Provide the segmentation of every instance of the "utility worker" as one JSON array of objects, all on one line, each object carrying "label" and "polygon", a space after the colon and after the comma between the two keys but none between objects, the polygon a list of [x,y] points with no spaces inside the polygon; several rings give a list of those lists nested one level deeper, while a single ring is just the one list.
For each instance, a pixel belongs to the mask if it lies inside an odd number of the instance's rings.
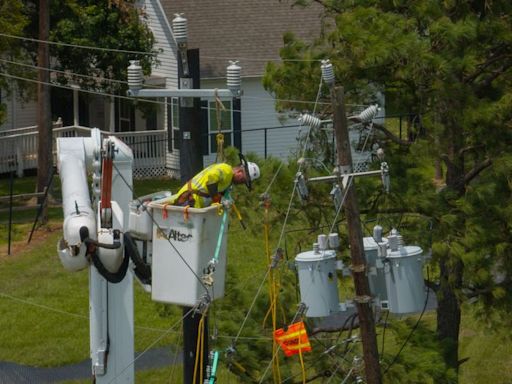
[{"label": "utility worker", "polygon": [[222,197],[232,184],[246,184],[251,190],[251,181],[260,177],[260,171],[258,165],[252,162],[246,162],[244,157],[240,154],[241,164],[232,168],[229,164],[223,163],[213,164],[204,169],[190,180],[174,195],[171,198],[170,204],[181,206],[188,206],[196,208],[202,208],[210,205],[213,203],[220,203]]}]

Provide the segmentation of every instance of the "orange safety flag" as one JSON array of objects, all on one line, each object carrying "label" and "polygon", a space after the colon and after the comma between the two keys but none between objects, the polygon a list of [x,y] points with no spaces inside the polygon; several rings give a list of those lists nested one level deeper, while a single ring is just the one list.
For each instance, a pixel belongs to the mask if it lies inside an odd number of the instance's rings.
[{"label": "orange safety flag", "polygon": [[281,348],[287,357],[300,353],[305,352],[309,352],[312,350],[303,321],[289,325],[286,330],[284,328],[278,329],[274,331],[274,338]]}]

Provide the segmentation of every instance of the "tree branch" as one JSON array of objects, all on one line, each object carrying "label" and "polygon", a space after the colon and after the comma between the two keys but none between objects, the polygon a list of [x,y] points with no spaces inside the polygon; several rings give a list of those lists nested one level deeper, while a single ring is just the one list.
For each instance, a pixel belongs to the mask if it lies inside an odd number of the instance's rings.
[{"label": "tree branch", "polygon": [[[502,54],[498,55],[495,55],[490,57],[486,62],[479,65],[479,69],[474,73],[472,75],[468,76],[464,79],[464,83],[468,84],[469,83],[475,81],[478,76],[482,75],[487,69],[489,67],[495,63],[501,61],[510,56],[509,54]],[[502,49],[496,51],[498,52],[502,52],[504,48],[503,46]]]},{"label": "tree branch", "polygon": [[439,291],[440,286],[439,284],[429,280],[425,279],[424,278],[424,283],[426,287],[430,289],[436,293]]},{"label": "tree branch", "polygon": [[387,138],[396,143],[403,146],[409,146],[411,143],[409,141],[403,140],[398,137],[392,133],[388,130],[382,125],[374,123],[373,127],[382,132]]},{"label": "tree branch", "polygon": [[456,167],[456,166],[451,160],[447,154],[441,154],[440,157],[443,160],[447,167],[451,168],[452,169]]},{"label": "tree branch", "polygon": [[319,4],[326,9],[330,11],[333,11],[337,13],[341,13],[341,9],[331,6],[333,5],[326,4],[326,2],[322,0],[311,0]]},{"label": "tree branch", "polygon": [[485,146],[482,144],[478,144],[480,145],[468,146],[463,148],[459,150],[458,155],[459,157],[463,156],[466,152],[468,152],[483,148]]},{"label": "tree branch", "polygon": [[501,68],[493,72],[490,76],[485,79],[481,85],[481,87],[487,87],[497,78],[505,72],[512,67],[512,63],[508,63],[508,64],[501,66]]},{"label": "tree branch", "polygon": [[481,172],[493,164],[491,159],[487,159],[485,160],[479,164],[475,165],[468,173],[466,173],[464,177],[464,181],[465,185],[469,184],[474,178],[478,176]]}]

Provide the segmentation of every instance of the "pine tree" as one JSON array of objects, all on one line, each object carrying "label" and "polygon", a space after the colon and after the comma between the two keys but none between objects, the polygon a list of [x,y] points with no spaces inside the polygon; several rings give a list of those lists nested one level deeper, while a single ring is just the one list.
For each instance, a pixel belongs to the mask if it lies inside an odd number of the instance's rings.
[{"label": "pine tree", "polygon": [[[408,163],[418,168],[412,183],[400,185],[407,210],[431,216],[434,223],[433,243],[434,257],[439,269],[438,283],[434,286],[438,297],[437,334],[444,346],[445,362],[456,371],[459,367],[458,344],[462,303],[468,296],[480,298],[484,308],[509,309],[510,303],[504,292],[510,285],[510,226],[508,207],[511,189],[507,174],[511,165],[507,152],[511,141],[510,126],[512,115],[512,29],[511,20],[512,4],[508,1],[460,1],[317,0],[325,9],[325,31],[315,44],[307,46],[289,35],[285,36],[285,47],[281,53],[282,59],[330,59],[334,65],[338,83],[343,85],[353,102],[366,102],[377,92],[384,94],[388,103],[405,113],[420,116],[424,135],[415,135],[415,140],[403,154],[409,158]],[[285,61],[280,64],[269,64],[264,82],[267,88],[283,99],[314,99],[319,71],[319,61]],[[437,189],[433,182],[435,160],[442,162],[445,172],[442,187]],[[294,108],[294,104],[284,103],[280,106]],[[417,183],[427,188],[418,192]],[[402,170],[404,178],[412,175]]]}]

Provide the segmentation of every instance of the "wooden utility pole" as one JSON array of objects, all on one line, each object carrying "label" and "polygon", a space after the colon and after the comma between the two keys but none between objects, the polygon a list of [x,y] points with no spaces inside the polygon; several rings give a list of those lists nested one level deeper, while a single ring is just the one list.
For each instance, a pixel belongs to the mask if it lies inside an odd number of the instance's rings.
[{"label": "wooden utility pole", "polygon": [[[39,0],[39,40],[41,40],[38,45],[38,66],[41,68],[38,72],[38,114],[37,118],[38,130],[38,166],[37,191],[42,192],[47,185],[49,180],[50,171],[53,162],[52,147],[53,143],[51,117],[50,91],[49,82],[50,84],[49,59],[49,45],[47,42],[49,39],[49,0]],[[45,204],[41,218],[42,222],[46,223],[48,219],[47,206],[46,202],[39,201]]]},{"label": "wooden utility pole", "polygon": [[[180,178],[183,183],[187,182],[193,176],[203,169],[203,156],[201,148],[201,102],[200,98],[180,98],[179,117],[180,139]],[[178,59],[178,70],[180,85],[180,89],[200,89],[200,64],[199,49],[187,49],[187,70],[185,75],[182,61]]]},{"label": "wooden utility pole", "polygon": [[[354,184],[349,181],[346,186],[344,207],[347,220],[352,268],[352,273],[355,289],[355,300],[359,318],[359,324],[362,342],[366,377],[367,384],[380,384],[382,380],[381,376],[374,319],[371,304],[371,296],[366,271],[362,231]],[[331,87],[331,100],[334,113],[334,127],[336,142],[338,164],[340,176],[353,172],[352,167],[351,147],[349,140],[348,127],[345,110],[343,87]]]},{"label": "wooden utility pole", "polygon": [[[185,183],[203,169],[203,158],[201,148],[201,102],[199,98],[192,99],[180,99],[179,117],[180,139],[180,180]],[[200,384],[199,379],[200,375],[196,374],[194,383],[194,371],[196,366],[197,340],[200,332],[201,314],[193,311],[191,307],[184,306],[183,311],[183,354],[184,358],[183,365],[183,384]],[[187,64],[178,59],[178,70],[180,85],[180,89],[200,89],[200,65],[198,49],[187,49]],[[202,364],[204,376],[208,362],[208,328],[207,317],[203,322],[204,331]],[[187,66],[186,71],[183,65]]]}]

